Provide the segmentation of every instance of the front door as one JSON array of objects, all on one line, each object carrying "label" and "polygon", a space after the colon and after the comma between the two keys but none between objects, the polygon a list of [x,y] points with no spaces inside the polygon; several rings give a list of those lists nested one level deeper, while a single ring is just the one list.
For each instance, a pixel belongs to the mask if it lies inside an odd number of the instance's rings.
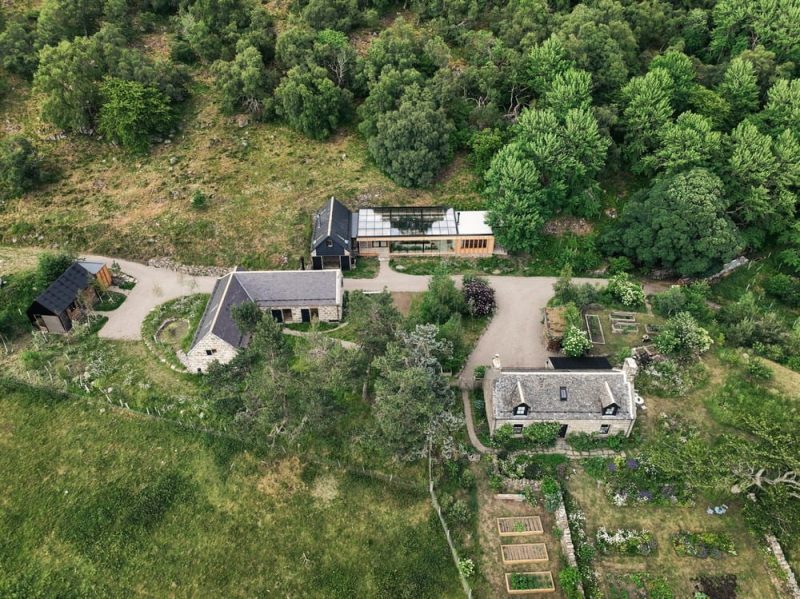
[{"label": "front door", "polygon": [[271,310],[272,317],[279,323],[282,323],[283,321],[282,311],[280,310]]},{"label": "front door", "polygon": [[558,434],[559,438],[565,438],[567,434],[568,426],[569,425],[564,424],[563,426],[562,424]]},{"label": "front door", "polygon": [[309,309],[301,309],[301,319],[303,323],[307,323],[310,322],[311,318]]}]

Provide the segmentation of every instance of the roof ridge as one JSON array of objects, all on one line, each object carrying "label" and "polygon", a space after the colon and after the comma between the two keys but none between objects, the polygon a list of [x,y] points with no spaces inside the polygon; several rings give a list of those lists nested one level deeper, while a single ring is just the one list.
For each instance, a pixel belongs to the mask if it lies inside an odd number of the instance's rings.
[{"label": "roof ridge", "polygon": [[224,304],[224,299],[227,295],[230,285],[230,284],[233,279],[234,271],[226,275],[229,279],[222,294],[213,319],[209,328],[209,332],[213,333],[214,329],[220,313]]}]

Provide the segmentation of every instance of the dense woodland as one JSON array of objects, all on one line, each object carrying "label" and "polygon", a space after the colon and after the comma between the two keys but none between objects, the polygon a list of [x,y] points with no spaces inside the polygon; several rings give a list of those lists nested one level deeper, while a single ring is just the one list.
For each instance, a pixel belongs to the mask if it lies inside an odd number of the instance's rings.
[{"label": "dense woodland", "polygon": [[[541,243],[544,224],[556,217],[613,218],[585,251],[627,257],[636,265],[693,276],[709,273],[740,252],[776,248],[788,269],[800,269],[800,235],[794,223],[800,171],[800,83],[795,78],[799,56],[798,9],[791,1],[646,1],[548,2],[544,0],[411,2],[401,6],[385,0],[295,1],[274,11],[247,0],[142,0],[45,0],[38,10],[12,10],[3,16],[0,52],[5,71],[31,80],[41,99],[41,117],[67,132],[96,134],[133,152],[146,152],[152,138],[167,134],[176,124],[192,77],[211,74],[226,113],[246,112],[260,119],[279,119],[311,138],[322,140],[352,123],[366,139],[372,161],[394,181],[405,186],[428,186],[458,153],[466,153],[481,179],[482,194],[501,243],[512,252],[534,252]],[[17,196],[46,176],[32,141],[9,135],[2,142],[3,197]],[[137,48],[137,39],[160,24],[171,30],[169,56],[154,60]],[[621,183],[632,194],[624,205],[612,206],[605,189]]]}]

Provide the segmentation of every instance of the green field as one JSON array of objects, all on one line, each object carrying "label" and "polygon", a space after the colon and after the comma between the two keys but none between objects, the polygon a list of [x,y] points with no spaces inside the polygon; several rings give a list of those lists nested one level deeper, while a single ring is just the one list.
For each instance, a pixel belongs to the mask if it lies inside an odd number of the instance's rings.
[{"label": "green field", "polygon": [[0,533],[0,596],[38,597],[201,596],[238,597],[266,596],[303,597],[456,597],[461,592],[449,552],[421,480],[414,490],[318,465],[288,454],[277,458],[257,455],[231,441],[182,430],[169,423],[146,420],[102,407],[22,390],[5,394],[0,406],[0,484],[3,488]]}]

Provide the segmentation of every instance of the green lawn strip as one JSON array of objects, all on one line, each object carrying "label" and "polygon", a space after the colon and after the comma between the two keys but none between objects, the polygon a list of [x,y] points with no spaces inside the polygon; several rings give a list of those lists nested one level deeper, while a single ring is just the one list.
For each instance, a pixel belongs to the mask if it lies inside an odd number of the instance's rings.
[{"label": "green lawn strip", "polygon": [[344,278],[363,279],[371,279],[376,277],[378,273],[380,265],[379,261],[377,257],[359,257],[355,266],[349,270],[343,272]]},{"label": "green lawn strip", "polygon": [[92,308],[96,311],[102,312],[105,311],[112,311],[118,308],[125,300],[127,296],[121,293],[113,291],[106,291],[101,294],[100,299]]},{"label": "green lawn strip", "polygon": [[0,519],[0,567],[4,569],[3,592],[26,595],[33,588],[39,595],[118,596],[137,594],[151,596],[253,596],[360,597],[394,595],[460,597],[455,569],[424,488],[406,491],[374,479],[306,465],[292,456],[260,456],[233,442],[179,430],[171,424],[125,416],[75,401],[58,401],[55,394],[36,394],[18,391],[5,395],[0,407],[0,429],[13,437],[0,436],[0,477],[6,506]]}]

